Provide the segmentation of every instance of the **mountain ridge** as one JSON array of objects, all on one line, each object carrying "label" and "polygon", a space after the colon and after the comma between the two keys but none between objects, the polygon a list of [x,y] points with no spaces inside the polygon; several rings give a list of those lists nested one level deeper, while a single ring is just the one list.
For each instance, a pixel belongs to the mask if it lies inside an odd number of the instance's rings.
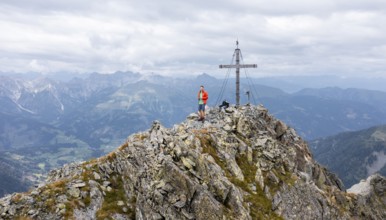
[{"label": "mountain ridge", "polygon": [[386,159],[385,155],[386,147],[386,125],[381,125],[358,131],[341,133],[336,135],[310,141],[310,146],[315,156],[316,160],[338,174],[347,186],[350,186],[375,173],[386,175]]},{"label": "mountain ridge", "polygon": [[[188,78],[178,78],[149,75],[127,72],[120,72],[110,75],[94,73],[87,77],[70,80],[64,82],[47,79],[43,76],[26,80],[21,77],[2,76],[0,82],[0,120],[9,122],[0,124],[0,130],[3,131],[0,141],[0,149],[4,153],[16,154],[31,161],[30,166],[25,166],[25,173],[33,173],[33,176],[39,176],[54,168],[78,159],[74,155],[79,155],[81,160],[100,156],[110,151],[125,140],[128,134],[134,133],[148,128],[153,120],[158,119],[164,126],[169,127],[176,123],[181,121],[191,112],[196,111],[196,97],[197,87],[203,83],[210,93],[209,106],[214,106],[223,81],[206,74]],[[353,101],[341,99],[323,98],[311,93],[306,95],[286,93],[279,89],[256,84],[250,81],[254,86],[248,85],[247,80],[241,79],[241,103],[247,103],[247,99],[243,92],[250,90],[254,94],[251,98],[252,103],[263,103],[278,118],[295,128],[302,137],[309,140],[322,136],[327,136],[343,131],[349,131],[366,128],[381,123],[386,123],[386,112],[383,105],[378,102],[382,97],[366,104],[359,100]],[[227,88],[220,102],[225,99],[232,103],[234,95],[235,85],[229,82]],[[363,97],[372,96],[368,91],[357,90]]]},{"label": "mountain ridge", "polygon": [[384,206],[384,194],[386,183],[384,177],[378,176],[370,181],[369,188],[370,194],[347,194],[340,180],[326,169],[315,162],[306,143],[296,134],[295,130],[269,114],[267,109],[261,106],[241,106],[237,108],[231,107],[222,112],[215,108],[208,111],[207,122],[197,122],[198,115],[193,113],[183,122],[168,129],[155,120],[149,130],[131,135],[123,145],[106,156],[82,163],[67,165],[50,173],[46,184],[25,193],[14,194],[0,199],[0,216],[5,219],[13,218],[56,219],[94,219],[98,218],[127,219],[289,219],[341,219],[364,218],[381,219],[386,217]]},{"label": "mountain ridge", "polygon": [[[309,88],[307,89],[303,89],[293,94],[296,95],[306,95],[323,98],[328,99],[343,100],[347,100],[354,101],[371,105],[374,105],[374,103],[378,103],[384,106],[386,105],[386,92],[382,91],[372,90],[366,89],[348,88],[344,89],[337,87],[327,87],[319,89],[313,89]],[[366,93],[366,96],[363,94]]]}]

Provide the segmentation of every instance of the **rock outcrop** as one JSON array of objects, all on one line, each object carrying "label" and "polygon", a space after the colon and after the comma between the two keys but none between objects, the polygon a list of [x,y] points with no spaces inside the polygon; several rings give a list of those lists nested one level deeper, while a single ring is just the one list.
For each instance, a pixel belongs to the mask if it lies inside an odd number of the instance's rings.
[{"label": "rock outcrop", "polygon": [[238,108],[230,107],[224,111],[212,110],[207,114],[207,120],[203,123],[196,121],[197,116],[193,114],[189,115],[186,121],[169,129],[164,127],[156,120],[148,131],[131,135],[126,143],[110,154],[84,163],[67,165],[50,173],[46,184],[38,187],[26,193],[17,193],[0,199],[0,219],[139,219],[314,219],[386,219],[384,194],[386,185],[384,178],[379,176],[372,181],[372,193],[364,195],[360,193],[347,193],[341,181],[334,175],[314,161],[307,145],[296,133],[293,129],[271,116],[263,106],[242,106]]}]

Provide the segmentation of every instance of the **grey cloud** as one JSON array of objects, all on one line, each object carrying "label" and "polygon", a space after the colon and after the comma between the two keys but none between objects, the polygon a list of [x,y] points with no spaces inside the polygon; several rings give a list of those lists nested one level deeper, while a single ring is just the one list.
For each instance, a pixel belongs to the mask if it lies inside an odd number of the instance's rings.
[{"label": "grey cloud", "polygon": [[245,0],[233,1],[180,1],[176,0],[160,1],[45,1],[41,0],[27,1],[5,1],[0,2],[0,27],[3,31],[0,37],[0,64],[5,70],[28,71],[31,66],[49,72],[61,71],[102,72],[121,70],[131,70],[172,74],[176,72],[196,73],[203,72],[222,74],[217,65],[229,61],[235,47],[235,39],[239,39],[245,61],[259,63],[260,68],[256,74],[309,74],[322,73],[361,74],[365,71],[369,74],[382,72],[386,64],[380,61],[385,59],[386,38],[384,29],[386,18],[385,8],[386,4],[379,0],[364,1],[332,0],[320,1],[300,0],[292,1],[274,0],[269,2],[260,0],[256,1]]}]

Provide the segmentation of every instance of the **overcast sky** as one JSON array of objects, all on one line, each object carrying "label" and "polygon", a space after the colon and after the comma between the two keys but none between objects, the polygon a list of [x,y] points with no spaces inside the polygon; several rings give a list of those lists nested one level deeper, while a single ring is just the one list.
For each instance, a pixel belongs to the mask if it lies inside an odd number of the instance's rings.
[{"label": "overcast sky", "polygon": [[89,73],[94,72],[109,73],[117,71],[151,72],[168,75],[199,74],[204,72],[217,76],[225,75],[226,71],[217,69],[219,64],[229,64],[235,48],[235,40],[239,40],[245,64],[256,63],[260,68],[247,70],[249,74],[256,77],[263,76],[294,75],[312,75],[335,74],[345,76],[386,76],[386,0],[272,0],[268,1],[258,0],[190,0],[159,0],[128,0],[124,1],[80,0],[55,1],[51,0],[1,0],[0,5],[0,72],[27,72],[31,71],[44,73],[67,72]]}]

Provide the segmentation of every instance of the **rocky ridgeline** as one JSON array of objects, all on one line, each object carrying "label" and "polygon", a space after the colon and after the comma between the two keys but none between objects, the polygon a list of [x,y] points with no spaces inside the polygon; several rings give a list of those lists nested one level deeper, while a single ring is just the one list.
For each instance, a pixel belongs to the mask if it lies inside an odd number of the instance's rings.
[{"label": "rocky ridgeline", "polygon": [[242,106],[237,109],[232,106],[225,111],[210,110],[205,123],[198,122],[196,113],[189,115],[186,121],[169,129],[155,121],[148,131],[131,135],[125,144],[107,156],[79,164],[71,164],[50,173],[46,184],[27,192],[10,195],[0,200],[0,219],[165,219],[382,219],[386,219],[385,198],[386,181],[381,175],[369,180],[366,189],[351,193],[346,192],[340,180],[334,175],[314,161],[307,145],[296,133],[293,129],[268,114],[268,110],[260,106]]}]

